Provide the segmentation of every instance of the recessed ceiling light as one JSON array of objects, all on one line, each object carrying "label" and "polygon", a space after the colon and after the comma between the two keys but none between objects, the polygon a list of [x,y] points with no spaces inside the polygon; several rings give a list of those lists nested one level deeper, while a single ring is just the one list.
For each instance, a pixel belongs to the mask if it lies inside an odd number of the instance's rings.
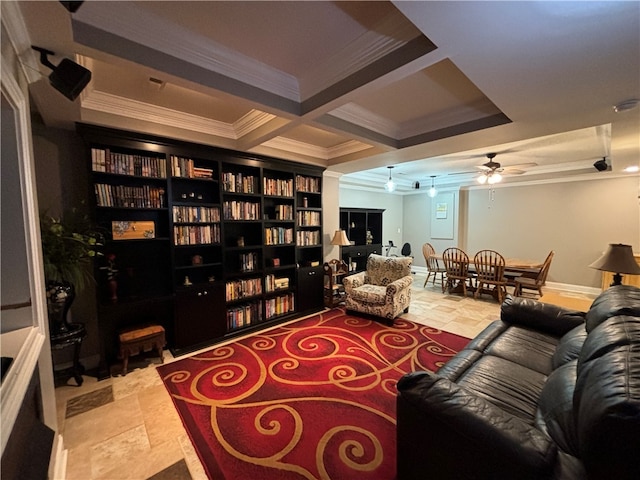
[{"label": "recessed ceiling light", "polygon": [[630,173],[634,173],[640,171],[640,167],[637,165],[632,165],[634,166],[629,166],[623,169],[624,172]]},{"label": "recessed ceiling light", "polygon": [[638,99],[631,99],[620,103],[614,106],[613,108],[616,113],[618,113],[630,110],[636,107],[637,107],[640,102]]}]

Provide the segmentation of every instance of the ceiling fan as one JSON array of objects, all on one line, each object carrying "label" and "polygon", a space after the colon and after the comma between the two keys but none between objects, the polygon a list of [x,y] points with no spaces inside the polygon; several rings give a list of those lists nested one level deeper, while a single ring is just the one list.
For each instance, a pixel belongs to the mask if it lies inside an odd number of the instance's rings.
[{"label": "ceiling fan", "polygon": [[[525,173],[524,167],[525,168],[537,166],[537,163],[532,162],[503,167],[500,163],[494,160],[498,153],[488,153],[484,155],[489,160],[485,163],[476,167],[481,171],[476,180],[481,184],[491,184],[499,183],[502,179],[502,174],[513,175],[517,175]],[[454,175],[472,173],[476,172],[455,172],[448,175]]]}]

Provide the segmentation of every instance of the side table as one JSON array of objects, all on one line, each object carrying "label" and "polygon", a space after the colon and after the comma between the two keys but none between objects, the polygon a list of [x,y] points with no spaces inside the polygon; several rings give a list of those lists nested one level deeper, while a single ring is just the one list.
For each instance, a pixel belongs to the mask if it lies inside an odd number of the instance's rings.
[{"label": "side table", "polygon": [[324,299],[325,307],[332,308],[344,304],[345,294],[344,288],[342,284],[342,279],[349,274],[347,265],[341,260],[333,259],[323,265],[324,273]]},{"label": "side table", "polygon": [[82,386],[83,380],[82,375],[85,370],[79,359],[82,342],[87,333],[85,327],[84,323],[71,323],[67,331],[51,335],[50,340],[52,350],[62,350],[70,347],[74,347],[73,356],[73,364],[71,368],[54,371],[55,376],[61,376],[69,372],[75,380],[78,386]]}]

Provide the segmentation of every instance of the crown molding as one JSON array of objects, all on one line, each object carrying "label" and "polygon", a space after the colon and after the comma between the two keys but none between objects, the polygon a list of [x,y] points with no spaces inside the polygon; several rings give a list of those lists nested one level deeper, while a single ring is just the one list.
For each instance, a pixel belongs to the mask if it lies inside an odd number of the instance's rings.
[{"label": "crown molding", "polygon": [[345,156],[351,154],[360,152],[367,149],[372,148],[370,145],[360,142],[356,140],[350,140],[329,148],[328,147],[327,152],[328,160]]},{"label": "crown molding", "polygon": [[240,138],[250,133],[254,130],[276,118],[276,115],[265,112],[259,110],[253,109],[242,117],[233,123],[233,127],[236,133],[236,138]]},{"label": "crown molding", "polygon": [[21,69],[29,85],[41,79],[43,75],[40,71],[39,57],[31,47],[32,42],[27,33],[28,31],[17,2],[1,1],[1,20],[5,27],[10,41],[14,50],[17,54]]},{"label": "crown molding", "polygon": [[335,117],[347,122],[392,138],[397,139],[400,129],[397,124],[354,103],[349,103],[330,112],[331,116]]},{"label": "crown molding", "polygon": [[214,41],[149,13],[129,2],[119,2],[116,9],[111,2],[88,2],[72,16],[76,21],[127,39],[163,53],[231,78],[297,102],[301,101],[298,82],[294,76],[287,74],[255,60]]},{"label": "crown molding", "polygon": [[93,90],[81,99],[81,108],[96,111],[164,125],[193,131],[235,140],[238,139],[233,125],[185,113],[174,110],[145,103],[99,91]]},{"label": "crown molding", "polygon": [[417,36],[419,32],[407,20],[402,14],[398,13],[387,17],[331,57],[315,65],[315,67],[300,78],[300,89],[302,98],[309,98],[350,75],[355,73],[404,45]]},{"label": "crown molding", "polygon": [[307,143],[294,140],[283,137],[276,137],[272,139],[262,143],[262,145],[267,147],[294,153],[320,159],[327,160],[328,158],[327,149],[309,144]]}]

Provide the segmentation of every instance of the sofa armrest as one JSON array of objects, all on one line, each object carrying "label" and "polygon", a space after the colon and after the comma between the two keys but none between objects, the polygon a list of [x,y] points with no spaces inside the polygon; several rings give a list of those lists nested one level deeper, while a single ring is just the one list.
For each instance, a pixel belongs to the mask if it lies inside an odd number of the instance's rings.
[{"label": "sofa armrest", "polygon": [[352,290],[360,286],[362,286],[365,282],[365,271],[344,277],[342,281],[344,287],[346,292],[348,293]]},{"label": "sofa armrest", "polygon": [[[424,478],[425,472],[437,472],[437,478],[551,478],[557,459],[558,451],[556,445],[539,430],[484,399],[446,379],[430,372],[417,372],[403,376],[398,383],[397,421],[398,480]],[[423,462],[428,454],[428,466]]]},{"label": "sofa armrest", "polygon": [[408,288],[412,285],[413,281],[413,277],[409,275],[401,278],[390,283],[387,286],[386,294],[392,296],[404,289]]},{"label": "sofa armrest", "polygon": [[501,320],[511,324],[523,326],[560,337],[577,326],[585,323],[585,313],[576,311],[530,299],[508,295],[501,306]]}]

